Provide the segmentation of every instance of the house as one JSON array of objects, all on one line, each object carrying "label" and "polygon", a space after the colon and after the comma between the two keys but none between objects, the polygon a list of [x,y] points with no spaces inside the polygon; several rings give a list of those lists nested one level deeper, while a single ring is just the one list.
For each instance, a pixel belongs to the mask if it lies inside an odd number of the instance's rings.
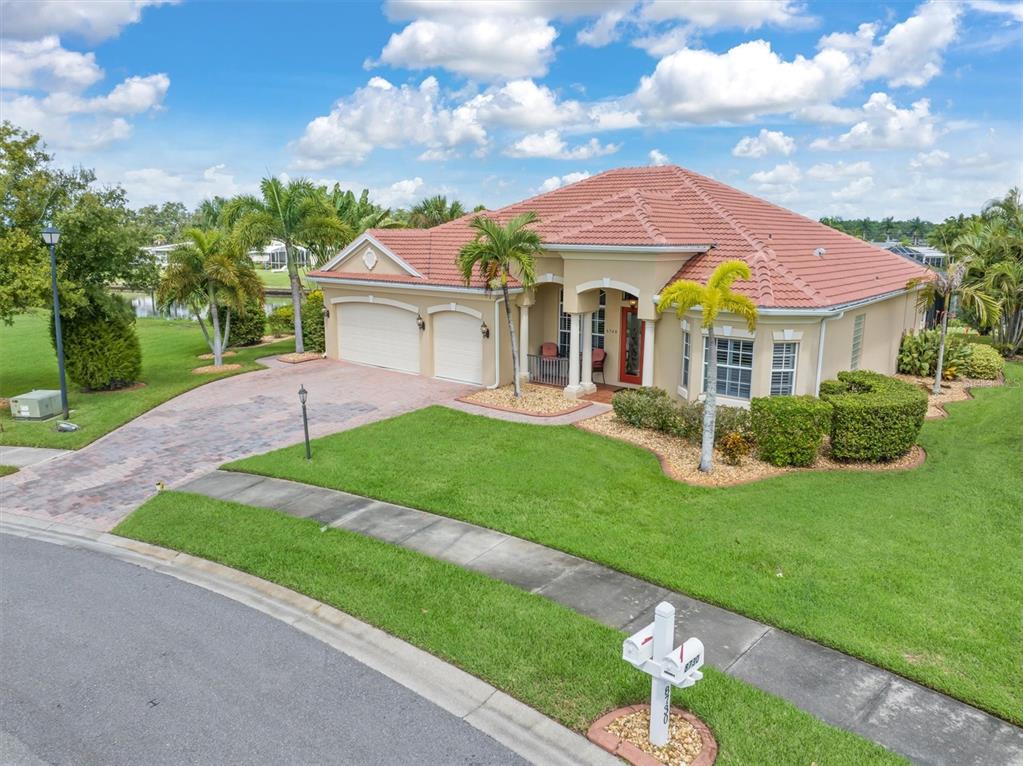
[{"label": "house", "polygon": [[[256,267],[268,270],[278,270],[286,268],[287,264],[286,252],[284,243],[278,240],[271,240],[269,244],[261,248],[255,248],[247,252]],[[168,243],[141,248],[143,251],[155,257],[161,267],[166,266],[169,254],[176,249],[185,246],[189,243]],[[305,248],[295,246],[296,261],[299,267],[304,268],[309,265],[309,254]]]},{"label": "house", "polygon": [[948,258],[947,254],[933,247],[922,245],[908,245],[897,242],[888,241],[883,243],[877,243],[878,246],[927,266],[939,269],[944,268]]},{"label": "house", "polygon": [[[486,214],[504,222],[525,211],[535,211],[546,248],[537,261],[537,284],[528,290],[515,282],[511,294],[520,343],[521,368],[533,381],[561,384],[570,398],[593,390],[592,349],[605,351],[605,382],[620,386],[657,386],[689,401],[702,397],[707,350],[698,310],[680,320],[674,312],[656,313],[657,296],[665,285],[681,277],[704,282],[719,262],[739,258],[750,264],[752,277],[733,286],[758,304],[761,320],[752,334],[737,317],[722,315],[716,325],[719,393],[724,404],[746,405],[752,397],[773,394],[815,394],[821,381],[851,367],[893,373],[902,331],[920,325],[920,316],[906,281],[929,273],[917,263],[675,165],[612,170]],[[324,291],[327,356],[414,373],[490,386],[510,383],[513,375],[502,296],[477,280],[464,284],[455,265],[458,251],[472,236],[470,215],[431,229],[369,230],[310,276]],[[541,355],[542,344],[554,344],[556,355]]]}]

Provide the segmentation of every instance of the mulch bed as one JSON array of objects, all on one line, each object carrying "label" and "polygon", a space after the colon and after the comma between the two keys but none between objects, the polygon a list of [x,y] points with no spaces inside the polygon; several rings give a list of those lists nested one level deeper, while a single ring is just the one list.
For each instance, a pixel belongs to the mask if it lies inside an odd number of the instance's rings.
[{"label": "mulch bed", "polygon": [[710,766],[715,762],[718,748],[716,741],[706,724],[689,712],[672,706],[669,727],[669,741],[664,747],[655,747],[648,740],[650,711],[648,705],[636,705],[622,708],[611,712],[597,720],[588,730],[586,737],[599,746],[635,766]]},{"label": "mulch bed", "polygon": [[549,386],[523,383],[521,388],[522,396],[519,400],[514,395],[514,388],[510,385],[494,389],[484,389],[459,398],[458,401],[501,411],[510,412],[537,417],[552,417],[568,414],[590,406],[590,402],[566,399],[562,389]]},{"label": "mulch bed", "polygon": [[324,355],[320,352],[311,352],[293,353],[284,354],[276,357],[277,360],[289,364],[297,364],[322,359]]},{"label": "mulch bed", "polygon": [[[214,359],[214,355],[211,353],[205,353],[197,356],[201,360],[210,360]],[[235,356],[238,352],[229,350],[222,352],[222,357],[228,357]]]},{"label": "mulch bed", "polygon": [[1004,384],[1004,377],[992,380],[963,378],[942,382],[942,394],[935,396],[930,392],[933,385],[933,377],[926,377],[898,374],[893,377],[918,385],[928,393],[928,410],[926,418],[931,419],[947,417],[947,412],[943,407],[948,403],[973,399],[969,389],[975,388],[1000,386]]},{"label": "mulch bed", "polygon": [[201,366],[192,370],[192,374],[213,374],[230,371],[238,370],[242,368],[241,364],[233,363],[235,364],[227,364],[218,366],[214,365]]}]

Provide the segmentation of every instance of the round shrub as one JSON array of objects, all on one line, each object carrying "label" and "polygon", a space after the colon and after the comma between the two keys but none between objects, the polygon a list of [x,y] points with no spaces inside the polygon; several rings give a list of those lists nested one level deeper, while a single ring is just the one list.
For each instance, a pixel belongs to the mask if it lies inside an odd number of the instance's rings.
[{"label": "round shrub", "polygon": [[[134,327],[135,319],[131,306],[117,296],[104,296],[98,301],[78,310],[72,318],[62,317],[62,331],[67,375],[71,381],[86,391],[112,390],[129,386],[138,380],[141,374],[141,349]],[[51,338],[55,338],[53,321],[51,315]]]},{"label": "round shrub", "polygon": [[972,353],[969,359],[966,374],[970,378],[984,379],[988,380],[997,379],[1004,369],[1004,360],[997,350],[990,346],[982,344],[972,344]]},{"label": "round shrub", "polygon": [[755,397],[751,403],[751,419],[753,432],[761,459],[776,466],[809,466],[816,460],[824,436],[828,431],[831,423],[832,405],[813,396]]},{"label": "round shrub", "polygon": [[289,304],[276,307],[269,315],[266,320],[266,325],[270,333],[275,336],[283,336],[293,334],[294,330],[294,315],[292,306]]},{"label": "round shrub", "polygon": [[302,304],[301,308],[303,327],[303,341],[305,350],[321,352],[325,351],[325,318],[323,314],[324,303],[322,290],[314,290],[308,294]]},{"label": "round shrub", "polygon": [[740,465],[745,457],[749,455],[752,450],[752,445],[747,437],[735,431],[730,431],[723,435],[716,445],[726,462],[731,465]]},{"label": "round shrub", "polygon": [[906,454],[912,447],[920,430],[927,410],[928,402],[926,393],[915,385],[870,371],[847,371],[838,373],[838,380],[821,386],[821,397],[832,406],[831,435],[832,456],[840,460],[879,462],[893,460]]},{"label": "round shrub", "polygon": [[[715,416],[715,444],[719,444],[722,438],[727,434],[733,432],[737,433],[748,440],[752,440],[752,431],[750,425],[750,413],[746,408],[717,405]],[[679,410],[679,423],[677,434],[691,442],[698,443],[702,442],[704,406],[702,402],[680,402],[678,406]]]},{"label": "round shrub", "polygon": [[[257,344],[262,340],[266,327],[266,317],[262,302],[253,301],[246,306],[245,314],[240,313],[233,309],[230,314],[230,326],[229,345],[233,347],[249,346]],[[223,324],[226,308],[222,306],[219,310],[221,320]]]},{"label": "round shrub", "polygon": [[612,406],[616,415],[626,423],[635,427],[652,429],[660,431],[673,432],[679,428],[679,411],[677,406],[668,396],[666,390],[655,388],[640,388],[638,389],[623,389],[615,393],[612,399]]}]

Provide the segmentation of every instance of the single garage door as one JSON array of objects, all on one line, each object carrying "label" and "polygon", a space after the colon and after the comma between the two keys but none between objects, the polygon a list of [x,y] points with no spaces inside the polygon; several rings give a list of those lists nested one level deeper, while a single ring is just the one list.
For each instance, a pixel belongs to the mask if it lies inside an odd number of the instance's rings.
[{"label": "single garage door", "polygon": [[420,373],[420,334],[414,313],[387,305],[364,303],[346,303],[340,305],[339,326],[340,358],[344,360],[415,373]]},{"label": "single garage door", "polygon": [[463,313],[451,311],[443,311],[433,315],[432,319],[435,371],[436,377],[475,384],[482,384],[482,368],[483,346],[479,320]]}]

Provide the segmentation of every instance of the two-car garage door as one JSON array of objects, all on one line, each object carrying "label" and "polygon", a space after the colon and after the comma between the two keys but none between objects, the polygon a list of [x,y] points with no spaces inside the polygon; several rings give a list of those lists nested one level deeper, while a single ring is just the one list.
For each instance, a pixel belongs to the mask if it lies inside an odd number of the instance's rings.
[{"label": "two-car garage door", "polygon": [[[380,303],[345,302],[339,306],[340,359],[413,373],[421,372],[420,351],[420,333],[415,312]],[[466,313],[445,310],[432,314],[430,318],[433,337],[434,376],[474,384],[482,384],[482,337],[480,331],[480,320]]]},{"label": "two-car garage door", "polygon": [[341,305],[339,313],[340,359],[414,373],[420,373],[420,334],[415,314],[403,309],[381,304],[351,302]]}]

